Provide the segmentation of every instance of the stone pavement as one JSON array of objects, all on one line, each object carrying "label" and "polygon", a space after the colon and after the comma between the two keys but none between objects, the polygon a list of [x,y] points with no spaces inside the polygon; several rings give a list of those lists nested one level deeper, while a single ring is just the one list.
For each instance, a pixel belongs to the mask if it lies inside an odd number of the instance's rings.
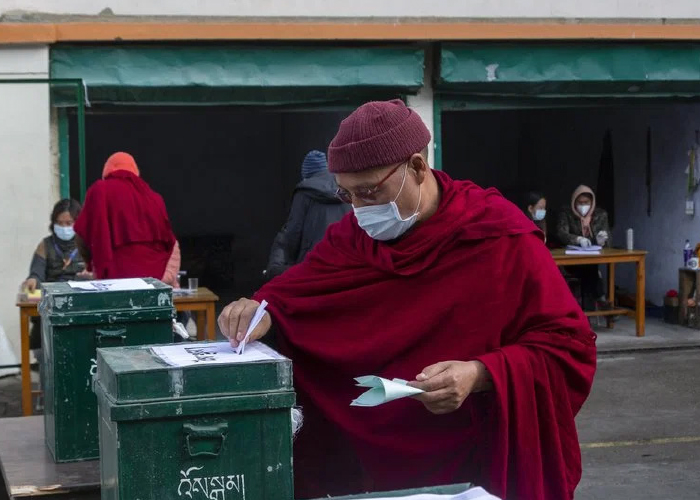
[{"label": "stone pavement", "polygon": [[[652,318],[647,318],[646,331],[645,337],[636,337],[634,321],[628,318],[619,318],[612,330],[604,326],[596,326],[594,319],[594,328],[598,334],[597,345],[599,353],[625,352],[641,350],[667,350],[691,348],[700,348],[700,330],[693,329],[677,325],[669,325],[658,319]],[[600,324],[604,324],[604,319]]]}]

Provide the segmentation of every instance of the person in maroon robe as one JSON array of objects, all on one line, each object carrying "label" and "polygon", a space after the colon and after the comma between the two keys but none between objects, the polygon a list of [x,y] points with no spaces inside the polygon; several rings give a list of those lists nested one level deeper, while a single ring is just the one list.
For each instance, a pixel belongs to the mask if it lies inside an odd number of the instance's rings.
[{"label": "person in maroon robe", "polygon": [[[482,189],[469,181],[457,181],[429,167],[424,153],[431,135],[417,114],[398,101],[366,103],[343,121],[328,150],[329,170],[336,175],[339,197],[352,205],[354,211],[332,226],[306,259],[260,289],[251,300],[243,298],[225,307],[218,324],[234,346],[240,342],[260,301],[267,300],[269,312],[251,336],[259,339],[275,324],[280,350],[294,361],[295,386],[306,421],[294,445],[296,499],[466,482],[470,482],[508,500],[570,500],[581,477],[581,458],[574,418],[589,394],[596,366],[595,335],[544,244],[543,235],[525,215],[493,189]],[[366,375],[405,379],[426,393],[371,408],[348,406],[362,392],[352,378]]]},{"label": "person in maroon robe", "polygon": [[166,266],[174,252],[176,242],[162,197],[151,189],[147,183],[142,179],[134,158],[127,153],[119,152],[111,155],[104,166],[102,178],[92,185],[87,192],[82,212],[75,224],[77,242],[85,261],[89,264],[97,279],[141,278],[146,277],[162,279],[166,271]]}]

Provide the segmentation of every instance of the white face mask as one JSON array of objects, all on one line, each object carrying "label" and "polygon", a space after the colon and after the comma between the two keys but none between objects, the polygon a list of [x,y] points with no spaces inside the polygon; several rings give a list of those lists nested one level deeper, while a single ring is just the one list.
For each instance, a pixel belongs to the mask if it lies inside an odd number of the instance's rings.
[{"label": "white face mask", "polygon": [[544,209],[537,209],[536,211],[535,209],[534,217],[533,215],[534,220],[539,221],[544,220],[546,216],[546,210]]},{"label": "white face mask", "polygon": [[57,224],[54,224],[53,228],[56,236],[60,239],[64,241],[69,241],[73,239],[75,235],[75,232],[73,226],[61,226]]},{"label": "white face mask", "polygon": [[577,208],[578,212],[585,217],[587,215],[591,208],[591,205],[578,205]]},{"label": "white face mask", "polygon": [[387,241],[395,239],[402,235],[412,227],[415,223],[419,214],[418,210],[420,206],[422,191],[419,185],[419,199],[415,210],[412,215],[405,219],[401,217],[396,201],[401,193],[406,179],[408,164],[406,167],[401,187],[395,199],[389,203],[378,205],[371,205],[357,208],[352,206],[359,225],[371,238],[381,241]]}]

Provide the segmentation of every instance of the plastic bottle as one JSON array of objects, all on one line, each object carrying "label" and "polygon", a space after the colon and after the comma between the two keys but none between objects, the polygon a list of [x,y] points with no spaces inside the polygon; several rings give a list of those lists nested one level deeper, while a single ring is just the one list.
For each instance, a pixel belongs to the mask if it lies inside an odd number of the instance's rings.
[{"label": "plastic bottle", "polygon": [[683,253],[684,263],[684,267],[688,267],[688,262],[692,256],[692,252],[691,245],[689,240],[687,240],[686,239]]}]

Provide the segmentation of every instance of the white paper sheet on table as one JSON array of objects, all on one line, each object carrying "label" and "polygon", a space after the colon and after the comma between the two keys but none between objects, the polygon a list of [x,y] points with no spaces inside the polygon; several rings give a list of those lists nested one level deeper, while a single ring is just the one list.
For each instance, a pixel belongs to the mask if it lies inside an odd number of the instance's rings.
[{"label": "white paper sheet on table", "polygon": [[237,354],[228,342],[203,342],[199,343],[180,343],[171,345],[157,346],[151,348],[152,353],[171,366],[183,367],[190,366],[213,365],[241,363],[280,359],[284,359],[281,355],[260,342],[254,342],[248,345],[246,351],[242,354]]},{"label": "white paper sheet on table", "polygon": [[407,385],[406,380],[396,379],[391,380],[376,376],[364,376],[355,378],[358,383],[357,386],[369,388],[369,390],[362,394],[350,403],[351,406],[373,407],[398,399],[422,393],[422,390]]},{"label": "white paper sheet on table", "polygon": [[500,500],[498,497],[491,495],[482,488],[480,487],[475,487],[461,493],[452,495],[438,494],[422,494],[387,498],[377,498],[373,500]]},{"label": "white paper sheet on table", "polygon": [[133,278],[129,279],[104,280],[82,281],[68,281],[69,286],[74,289],[89,291],[126,291],[139,290],[154,289],[154,286],[139,278]]},{"label": "white paper sheet on table", "polygon": [[566,250],[565,251],[565,255],[600,255],[602,251],[598,250],[593,251],[583,250],[572,250],[568,249]]},{"label": "white paper sheet on table", "polygon": [[603,247],[598,245],[591,245],[587,247],[583,247],[578,245],[567,245],[566,249],[569,250],[575,251],[590,252],[599,252],[601,251]]}]

